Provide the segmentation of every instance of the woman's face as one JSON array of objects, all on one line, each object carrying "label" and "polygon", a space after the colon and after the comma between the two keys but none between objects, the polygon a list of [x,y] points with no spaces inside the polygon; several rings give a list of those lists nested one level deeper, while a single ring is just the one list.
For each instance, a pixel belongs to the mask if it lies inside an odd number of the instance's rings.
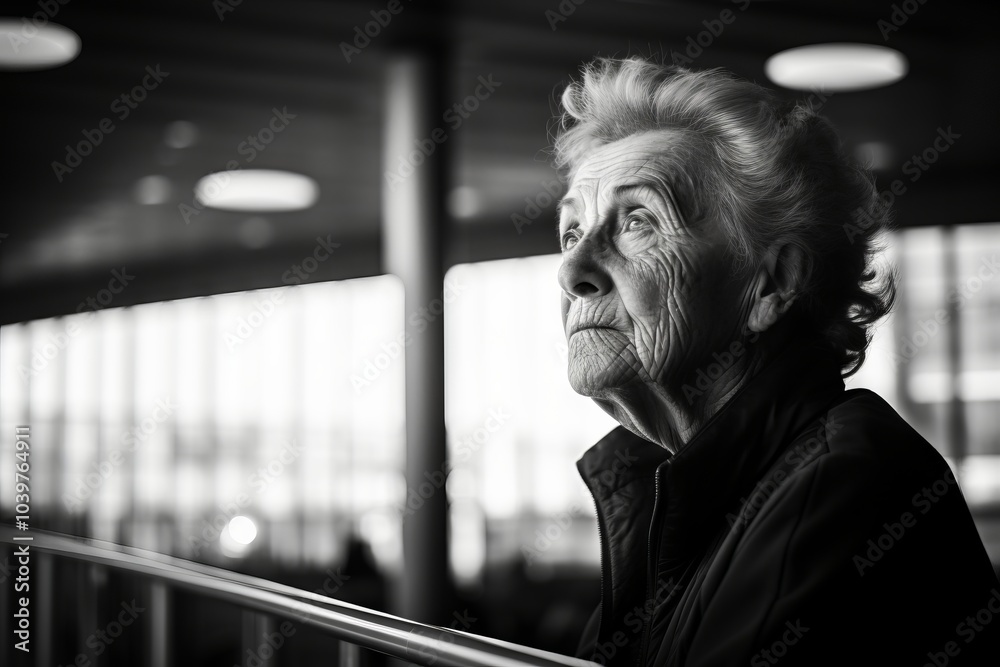
[{"label": "woman's face", "polygon": [[569,379],[575,391],[587,396],[621,401],[639,387],[653,385],[680,396],[683,384],[717,352],[724,352],[738,336],[746,320],[747,286],[738,284],[732,277],[726,237],[715,220],[683,221],[662,165],[675,139],[667,131],[634,135],[593,150],[579,168],[561,204],[559,229],[563,258],[558,277],[563,291],[562,314],[569,352]]}]

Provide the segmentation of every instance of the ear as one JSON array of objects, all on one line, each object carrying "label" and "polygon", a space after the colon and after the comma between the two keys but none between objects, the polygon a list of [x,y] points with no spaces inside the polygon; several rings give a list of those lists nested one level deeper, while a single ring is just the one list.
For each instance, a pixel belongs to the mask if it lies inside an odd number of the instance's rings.
[{"label": "ear", "polygon": [[799,286],[804,282],[806,270],[805,255],[801,249],[790,244],[785,244],[778,246],[772,246],[766,254],[754,278],[753,301],[748,321],[748,328],[755,332],[763,332],[770,328],[789,311],[796,299]]}]

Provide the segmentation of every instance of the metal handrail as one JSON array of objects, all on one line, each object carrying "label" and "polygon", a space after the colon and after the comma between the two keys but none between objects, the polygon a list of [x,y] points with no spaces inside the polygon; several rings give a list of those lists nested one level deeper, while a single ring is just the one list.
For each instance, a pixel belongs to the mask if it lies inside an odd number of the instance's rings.
[{"label": "metal handrail", "polygon": [[0,527],[0,542],[19,545],[29,544],[31,548],[119,570],[132,572],[163,581],[175,586],[235,603],[242,606],[296,620],[321,629],[343,641],[419,664],[455,667],[597,667],[596,663],[459,631],[415,622],[267,580],[148,551],[101,541],[33,530],[31,542],[14,541],[15,531],[7,525]]}]

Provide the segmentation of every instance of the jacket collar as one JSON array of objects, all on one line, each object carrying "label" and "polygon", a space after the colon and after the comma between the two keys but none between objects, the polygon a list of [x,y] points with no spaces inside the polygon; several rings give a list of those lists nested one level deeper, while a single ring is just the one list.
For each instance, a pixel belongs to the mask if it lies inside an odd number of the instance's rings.
[{"label": "jacket collar", "polygon": [[[587,451],[576,466],[595,499],[602,538],[602,609],[613,611],[602,615],[602,633],[621,625],[626,611],[646,602],[647,564],[637,554],[657,554],[659,572],[680,574],[705,547],[710,536],[718,533],[726,513],[740,497],[745,497],[794,435],[801,432],[845,389],[839,368],[829,349],[815,341],[804,341],[787,346],[737,392],[677,454],[673,454],[619,426]],[[660,537],[650,544],[649,535]]]}]

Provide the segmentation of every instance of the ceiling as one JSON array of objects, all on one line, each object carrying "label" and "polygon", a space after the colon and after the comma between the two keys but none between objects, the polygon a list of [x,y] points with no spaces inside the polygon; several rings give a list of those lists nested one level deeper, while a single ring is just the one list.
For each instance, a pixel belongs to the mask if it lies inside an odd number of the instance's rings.
[{"label": "ceiling", "polygon": [[[548,163],[549,129],[558,90],[594,55],[658,54],[681,50],[726,8],[736,16],[692,64],[694,68],[720,67],[765,84],[764,60],[781,49],[817,42],[848,41],[887,44],[908,56],[911,73],[901,82],[878,90],[832,94],[821,108],[851,145],[883,141],[890,150],[878,179],[881,189],[902,178],[907,191],[897,199],[897,223],[903,226],[1000,221],[996,189],[1000,132],[996,129],[1000,52],[992,32],[1000,10],[983,3],[832,1],[666,2],[589,0],[401,2],[402,10],[348,63],[340,46],[389,2],[308,2],[300,0],[211,0],[116,4],[75,1],[60,6],[53,20],[74,30],[82,39],[82,54],[68,65],[47,71],[0,72],[3,101],[4,210],[0,241],[0,289],[5,323],[72,312],[109,283],[112,270],[125,268],[136,280],[116,297],[113,306],[280,285],[286,269],[312,252],[318,235],[342,244],[336,261],[321,264],[311,281],[356,277],[381,273],[380,212],[384,68],[399,45],[435,46],[446,51],[445,96],[458,101],[471,93],[479,76],[490,76],[502,85],[448,137],[451,203],[442,248],[447,264],[557,252],[553,208],[545,207],[536,224],[516,230],[511,220],[556,177]],[[300,212],[254,215],[205,209],[185,219],[180,204],[194,206],[194,182],[234,160],[242,167],[289,169],[317,180],[321,193],[316,206]],[[950,128],[960,138],[915,180],[901,169],[910,156],[931,146],[940,128]],[[114,127],[71,172],[55,175],[52,162],[67,162],[67,148],[92,136],[104,118]],[[276,109],[295,117],[261,150],[249,151],[245,140],[267,125]],[[121,98],[158,66],[166,75],[125,118]],[[885,39],[878,21],[892,21],[893,4],[917,8],[914,13]],[[140,178],[157,176],[159,203],[141,203]],[[5,3],[4,13],[15,16],[40,12],[40,3]],[[194,131],[186,147],[177,147],[177,120]],[[574,11],[551,23],[562,7]]]}]

